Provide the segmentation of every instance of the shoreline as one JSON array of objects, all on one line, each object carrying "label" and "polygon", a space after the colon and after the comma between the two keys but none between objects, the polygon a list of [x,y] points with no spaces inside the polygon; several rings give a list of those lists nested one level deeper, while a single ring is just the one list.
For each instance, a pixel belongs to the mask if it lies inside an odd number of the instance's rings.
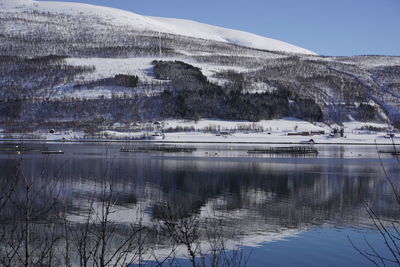
[{"label": "shoreline", "polygon": [[296,142],[294,141],[290,142],[286,142],[246,141],[202,141],[198,140],[186,141],[174,141],[152,140],[107,140],[103,139],[89,140],[65,140],[31,139],[0,139],[0,143],[8,143],[12,142],[27,143],[63,143],[68,144],[99,143],[144,143],[151,144],[151,143],[158,144],[219,144],[224,145],[222,144],[255,145],[312,145],[316,146],[321,145],[357,146],[400,146],[400,142],[388,143],[390,142],[385,143],[357,142],[318,142],[312,143]]},{"label": "shoreline", "polygon": [[[103,130],[91,133],[80,130],[69,130],[39,129],[32,132],[7,132],[0,136],[0,142],[41,143],[74,143],[78,144],[87,143],[109,143],[132,144],[138,143],[147,144],[170,144],[183,145],[187,144],[224,145],[250,145],[291,146],[300,145],[351,146],[400,146],[400,132],[390,138],[388,131],[381,131],[361,130],[365,127],[382,127],[386,125],[374,123],[365,123],[354,121],[345,123],[339,135],[338,128],[335,134],[333,128],[321,123],[312,123],[293,118],[284,118],[282,119],[260,121],[256,123],[252,122],[224,121],[204,119],[198,121],[174,120],[167,120],[157,124],[142,123],[135,128],[129,124],[116,124],[108,130]],[[163,131],[166,129],[174,129],[174,131]]]}]

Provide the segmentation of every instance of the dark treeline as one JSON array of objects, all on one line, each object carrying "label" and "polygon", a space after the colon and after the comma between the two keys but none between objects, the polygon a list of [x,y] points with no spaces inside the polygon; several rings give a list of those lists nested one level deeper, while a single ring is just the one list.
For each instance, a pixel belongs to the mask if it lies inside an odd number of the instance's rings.
[{"label": "dark treeline", "polygon": [[132,88],[130,89],[137,87],[139,84],[139,77],[135,75],[131,75],[119,74],[113,77],[109,78],[100,79],[95,81],[80,82],[79,84],[76,84],[72,87],[76,90],[79,90],[83,88],[88,88],[93,89],[100,86],[117,87]]},{"label": "dark treeline", "polygon": [[50,96],[53,88],[57,86],[72,82],[77,75],[93,71],[95,67],[89,66],[70,66],[65,64],[65,57],[50,55],[50,56],[27,58],[3,56],[0,56],[0,72],[2,76],[0,80],[0,99],[5,100],[9,102],[15,98],[18,103],[18,99],[38,97],[46,97]]},{"label": "dark treeline", "polygon": [[[251,86],[251,81],[243,74],[230,71],[217,74],[228,81],[222,86],[211,83],[203,74],[200,69],[180,61],[153,61],[154,74],[158,80],[165,80],[163,93],[152,96],[120,96],[116,95],[110,98],[100,97],[92,99],[78,98],[47,99],[44,101],[39,99],[33,100],[26,97],[7,97],[1,101],[0,114],[3,120],[21,120],[33,122],[66,121],[84,121],[90,124],[102,121],[139,121],[155,119],[180,118],[197,120],[201,118],[213,118],[229,120],[241,120],[258,121],[264,119],[273,119],[288,116],[292,116],[310,121],[324,121],[324,115],[320,105],[311,97],[307,97],[298,90],[279,82],[275,83],[277,89],[271,92],[253,93],[246,92],[247,87]],[[134,89],[140,82],[137,76],[123,75],[116,75],[115,77],[97,81],[85,86],[92,87],[104,85],[130,87]],[[365,121],[376,119],[376,110],[372,105],[362,103],[358,106],[351,106],[355,111],[355,117]],[[40,62],[50,59],[31,59],[36,69],[42,71]],[[339,103],[337,109],[342,110],[346,109]],[[89,67],[78,71],[91,71]],[[22,60],[21,69],[27,64]],[[55,60],[61,61],[64,59],[56,58]],[[47,70],[43,66],[43,71]]]}]

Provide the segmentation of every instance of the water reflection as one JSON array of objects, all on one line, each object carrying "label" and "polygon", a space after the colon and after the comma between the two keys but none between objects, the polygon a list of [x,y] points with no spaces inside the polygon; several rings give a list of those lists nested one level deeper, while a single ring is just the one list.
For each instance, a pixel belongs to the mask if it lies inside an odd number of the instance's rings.
[{"label": "water reflection", "polygon": [[[137,153],[127,154],[119,154],[120,145],[62,145],[65,154],[46,156],[30,153],[19,156],[4,154],[0,161],[1,175],[1,184],[5,186],[15,175],[16,167],[21,163],[24,176],[30,179],[37,179],[34,190],[39,208],[51,199],[58,199],[57,205],[51,209],[54,214],[61,213],[61,203],[67,203],[71,221],[81,221],[80,212],[85,210],[88,200],[92,199],[94,191],[97,201],[103,197],[97,189],[103,177],[112,178],[114,191],[118,193],[118,197],[113,203],[120,207],[112,214],[112,221],[127,224],[140,218],[142,222],[148,226],[154,226],[157,221],[164,219],[165,207],[179,207],[179,216],[188,218],[194,215],[205,220],[211,215],[221,218],[220,223],[225,234],[230,236],[239,235],[243,237],[243,245],[253,245],[295,235],[314,226],[332,225],[373,226],[363,206],[363,201],[367,201],[376,213],[383,218],[398,218],[400,211],[396,205],[390,184],[387,182],[373,148],[362,147],[349,149],[345,147],[321,148],[322,156],[315,158],[273,158],[245,156],[246,146],[239,146],[235,148],[203,146],[194,155]],[[394,159],[388,157],[383,160],[387,172],[394,176],[399,173],[399,166]],[[22,215],[12,205],[2,213],[3,218]],[[25,187],[17,187],[17,199],[23,200]],[[204,151],[220,151],[220,157],[205,156]],[[42,190],[44,184],[50,184],[50,189]],[[369,155],[362,158],[358,155]]]},{"label": "water reflection", "polygon": [[[91,185],[107,172],[112,176],[124,196],[134,195],[137,199],[155,204],[161,202],[190,203],[188,210],[197,212],[208,203],[218,199],[215,208],[227,211],[244,210],[258,215],[261,220],[276,220],[285,226],[295,227],[303,223],[314,223],[330,221],[336,223],[352,222],[360,215],[353,211],[360,209],[362,200],[370,202],[379,214],[389,217],[398,216],[397,209],[392,206],[393,195],[377,159],[344,158],[304,159],[292,158],[280,159],[196,157],[162,155],[158,154],[119,154],[118,146],[68,145],[65,149],[66,155],[48,156],[29,154],[23,156],[23,171],[26,176],[52,180],[57,179],[63,184],[63,195],[67,198],[80,197],[91,190]],[[0,166],[4,179],[13,175],[17,161],[16,157],[9,156],[0,161]],[[389,175],[398,173],[398,166],[393,159],[385,159],[385,165]],[[335,157],[338,150],[345,154],[345,148],[335,148],[331,151]]]}]

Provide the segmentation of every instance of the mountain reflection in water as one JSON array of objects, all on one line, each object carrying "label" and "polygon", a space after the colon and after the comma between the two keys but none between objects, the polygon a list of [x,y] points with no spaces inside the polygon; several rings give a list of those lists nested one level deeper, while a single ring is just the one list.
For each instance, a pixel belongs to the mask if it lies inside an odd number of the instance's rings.
[{"label": "mountain reflection in water", "polygon": [[[77,222],[81,221],[80,212],[105,171],[114,179],[114,187],[119,197],[116,203],[119,207],[111,216],[113,221],[123,224],[128,224],[136,219],[139,213],[144,224],[155,225],[157,221],[162,219],[161,211],[165,205],[175,206],[179,207],[181,216],[188,217],[195,215],[205,220],[212,215],[221,218],[220,222],[226,234],[233,237],[237,235],[241,237],[243,246],[258,246],[264,243],[289,238],[315,227],[333,227],[344,226],[374,228],[362,202],[367,201],[378,216],[384,218],[398,218],[400,213],[390,186],[385,177],[374,147],[367,148],[363,147],[357,148],[338,147],[322,148],[324,156],[313,158],[275,158],[247,156],[245,152],[246,147],[239,146],[231,149],[202,146],[195,155],[179,154],[132,153],[124,154],[119,152],[120,145],[83,145],[63,144],[53,146],[64,150],[66,154],[46,156],[30,153],[23,155],[22,169],[27,177],[40,177],[41,183],[54,183],[54,187],[60,191],[56,196],[68,205],[71,220]],[[18,156],[3,154],[0,163],[2,184],[13,175]],[[393,158],[388,157],[383,159],[387,172],[394,177],[399,171],[399,166]],[[205,156],[204,151],[222,150],[221,157]],[[44,191],[37,201],[48,201]],[[17,210],[4,210],[9,214],[18,214]],[[19,188],[17,193],[23,194],[23,188]],[[161,247],[160,254],[167,248]],[[368,157],[360,157],[360,152]],[[47,175],[42,175],[45,168]],[[60,211],[54,208],[55,213]]]}]

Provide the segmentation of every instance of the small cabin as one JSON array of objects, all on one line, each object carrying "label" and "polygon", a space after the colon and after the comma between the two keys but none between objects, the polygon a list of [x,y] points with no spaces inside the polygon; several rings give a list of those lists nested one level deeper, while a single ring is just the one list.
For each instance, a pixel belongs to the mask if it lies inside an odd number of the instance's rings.
[{"label": "small cabin", "polygon": [[311,135],[325,135],[325,131],[321,130],[323,131],[311,131]]},{"label": "small cabin", "polygon": [[311,132],[305,131],[301,132],[288,133],[287,135],[290,136],[310,136],[311,134]]},{"label": "small cabin", "polygon": [[291,136],[298,136],[302,135],[302,133],[296,132],[294,133],[289,133],[286,135]]},{"label": "small cabin", "polygon": [[395,136],[396,135],[392,133],[388,133],[383,137],[389,139],[390,138],[394,138]]}]

